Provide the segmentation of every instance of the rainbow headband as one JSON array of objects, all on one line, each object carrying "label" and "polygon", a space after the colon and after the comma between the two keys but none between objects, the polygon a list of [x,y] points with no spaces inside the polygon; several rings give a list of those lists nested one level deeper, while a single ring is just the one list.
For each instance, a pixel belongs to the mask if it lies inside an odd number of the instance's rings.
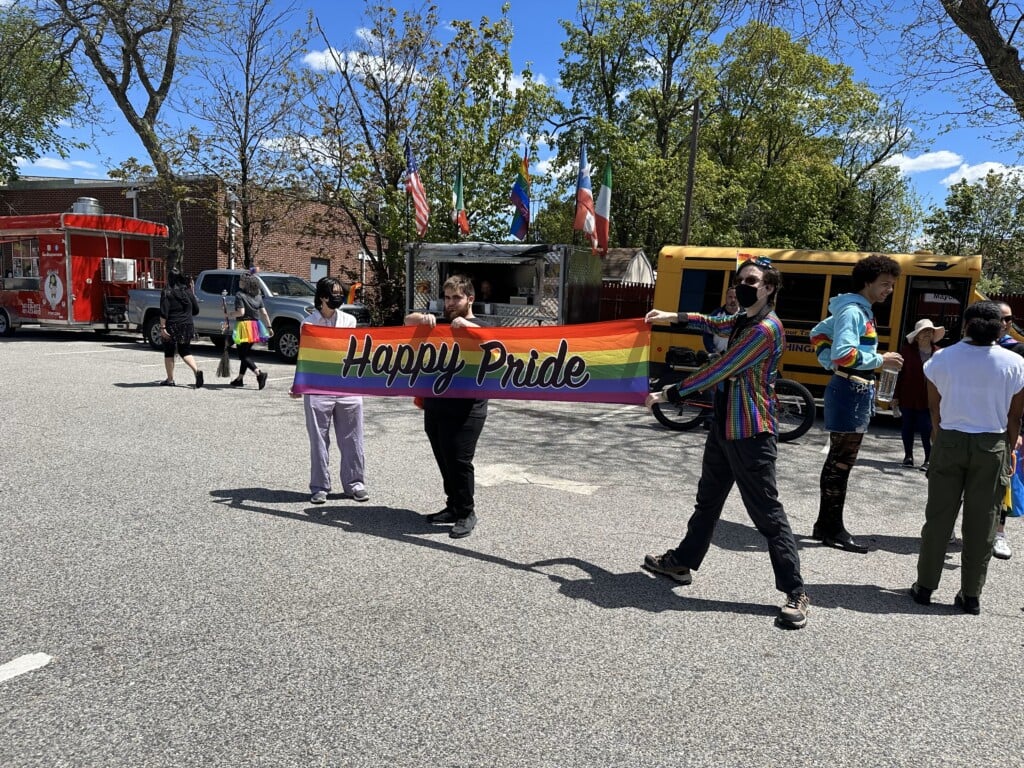
[{"label": "rainbow headband", "polygon": [[452,329],[448,326],[403,326],[355,330],[303,324],[293,390],[299,394],[487,398],[642,404],[647,394],[650,329],[642,319],[563,326]]}]

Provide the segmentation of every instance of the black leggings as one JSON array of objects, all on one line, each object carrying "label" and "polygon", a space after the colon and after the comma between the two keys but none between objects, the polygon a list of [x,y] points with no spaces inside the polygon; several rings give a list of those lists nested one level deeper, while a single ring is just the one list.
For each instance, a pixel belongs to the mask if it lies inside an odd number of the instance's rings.
[{"label": "black leggings", "polygon": [[254,372],[258,372],[258,368],[252,361],[250,356],[253,344],[249,343],[239,343],[237,346],[238,354],[240,362],[239,379],[243,378],[246,371],[250,370]]}]

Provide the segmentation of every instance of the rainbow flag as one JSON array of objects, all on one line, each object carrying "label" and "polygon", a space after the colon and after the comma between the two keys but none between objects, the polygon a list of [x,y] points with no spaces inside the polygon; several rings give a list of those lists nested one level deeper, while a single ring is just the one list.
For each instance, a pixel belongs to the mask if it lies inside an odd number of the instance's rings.
[{"label": "rainbow flag", "polygon": [[640,319],[564,326],[540,326],[505,328],[473,328],[454,331],[448,326],[410,326],[357,329],[334,328],[307,324],[302,326],[301,340],[292,392],[303,394],[482,398],[642,404],[649,390],[648,377],[650,326]]}]

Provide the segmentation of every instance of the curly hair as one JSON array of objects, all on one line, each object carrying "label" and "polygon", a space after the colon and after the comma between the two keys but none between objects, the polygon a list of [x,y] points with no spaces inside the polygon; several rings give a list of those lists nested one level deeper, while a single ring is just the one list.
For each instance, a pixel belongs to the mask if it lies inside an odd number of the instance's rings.
[{"label": "curly hair", "polygon": [[874,282],[882,275],[889,275],[897,279],[901,274],[900,265],[892,258],[879,254],[874,254],[858,261],[854,266],[852,271],[853,291],[858,293],[867,285]]},{"label": "curly hair", "polygon": [[977,345],[991,345],[996,343],[1002,333],[1001,312],[998,302],[985,300],[973,303],[966,310],[964,314],[964,335]]}]

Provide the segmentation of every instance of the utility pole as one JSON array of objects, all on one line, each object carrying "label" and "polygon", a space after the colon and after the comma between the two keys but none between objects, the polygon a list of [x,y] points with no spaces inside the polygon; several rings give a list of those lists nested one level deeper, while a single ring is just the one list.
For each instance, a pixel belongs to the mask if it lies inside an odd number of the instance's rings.
[{"label": "utility pole", "polygon": [[692,200],[695,175],[695,166],[698,143],[698,129],[700,113],[700,102],[699,97],[694,100],[690,141],[689,164],[684,202],[684,210],[682,222],[681,245],[689,245]]}]

